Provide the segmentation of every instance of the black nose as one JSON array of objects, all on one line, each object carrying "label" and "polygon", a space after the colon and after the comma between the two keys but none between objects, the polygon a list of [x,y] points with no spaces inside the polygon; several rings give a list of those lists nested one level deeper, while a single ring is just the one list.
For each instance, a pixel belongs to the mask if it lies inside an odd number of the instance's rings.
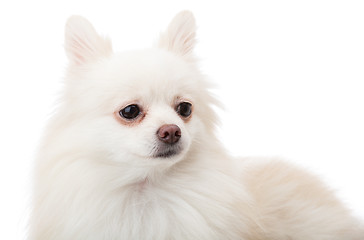
[{"label": "black nose", "polygon": [[181,132],[180,128],[176,125],[172,124],[167,124],[169,125],[165,125],[161,126],[157,132],[158,138],[163,142],[169,144],[173,144],[178,142],[181,137]]}]

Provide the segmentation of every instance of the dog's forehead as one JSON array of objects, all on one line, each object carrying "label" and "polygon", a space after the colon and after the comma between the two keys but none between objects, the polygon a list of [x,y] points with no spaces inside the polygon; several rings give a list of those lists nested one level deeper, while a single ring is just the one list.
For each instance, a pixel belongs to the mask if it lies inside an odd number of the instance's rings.
[{"label": "dog's forehead", "polygon": [[158,96],[172,96],[189,92],[197,87],[196,78],[197,80],[196,73],[191,66],[182,59],[162,51],[147,50],[129,53],[123,53],[116,55],[110,64],[110,68],[108,71],[110,80],[115,86],[115,90],[120,91],[128,95],[136,95],[134,94],[145,96],[149,95]]},{"label": "dog's forehead", "polygon": [[148,74],[152,77],[154,76],[158,76],[160,77],[165,76],[185,73],[189,71],[189,64],[179,57],[175,56],[175,55],[163,50],[153,49],[144,50],[134,51],[116,54],[114,58],[114,66],[118,69],[122,69],[126,74],[130,74],[130,76],[139,76],[143,77]]}]

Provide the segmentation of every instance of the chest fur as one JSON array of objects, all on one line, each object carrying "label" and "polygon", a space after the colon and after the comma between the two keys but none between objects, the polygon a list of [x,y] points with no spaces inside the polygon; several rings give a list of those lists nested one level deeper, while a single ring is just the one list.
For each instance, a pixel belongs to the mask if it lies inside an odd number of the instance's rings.
[{"label": "chest fur", "polygon": [[206,192],[193,189],[180,188],[170,189],[144,188],[145,189],[127,193],[124,197],[123,202],[120,206],[119,214],[113,217],[119,222],[119,227],[115,226],[115,231],[120,233],[121,239],[238,239],[238,236],[242,234],[245,223],[232,199],[227,198],[223,200],[210,195]]}]

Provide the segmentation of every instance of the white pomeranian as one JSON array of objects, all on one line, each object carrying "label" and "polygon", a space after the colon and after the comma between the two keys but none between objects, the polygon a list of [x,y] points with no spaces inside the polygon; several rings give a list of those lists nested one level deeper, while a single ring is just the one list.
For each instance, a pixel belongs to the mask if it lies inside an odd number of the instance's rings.
[{"label": "white pomeranian", "polygon": [[36,163],[33,206],[29,235],[32,240],[123,240],[140,239],[167,240],[177,239],[200,240],[224,239],[261,240],[364,240],[364,232],[360,224],[326,186],[321,183],[316,177],[280,160],[272,159],[234,159],[226,153],[214,134],[217,119],[212,107],[218,103],[209,91],[209,84],[197,68],[193,52],[195,41],[195,22],[192,13],[185,11],[178,14],[160,37],[157,46],[145,50],[125,52],[119,54],[113,53],[110,41],[98,35],[90,23],[82,17],[72,16],[66,24],[65,47],[70,62],[65,81],[65,87],[60,104],[47,129]]}]

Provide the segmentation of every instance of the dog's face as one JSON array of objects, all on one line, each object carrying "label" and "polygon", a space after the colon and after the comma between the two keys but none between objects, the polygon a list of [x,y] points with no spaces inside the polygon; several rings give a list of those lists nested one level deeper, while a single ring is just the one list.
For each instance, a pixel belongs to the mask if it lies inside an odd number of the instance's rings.
[{"label": "dog's face", "polygon": [[198,145],[209,140],[214,123],[215,117],[210,105],[215,103],[207,90],[208,86],[195,65],[192,53],[195,40],[195,26],[192,14],[186,12],[182,12],[174,18],[166,32],[161,35],[158,47],[144,50],[113,54],[109,41],[100,37],[86,20],[80,17],[72,17],[68,22],[66,28],[66,50],[70,60],[70,66],[66,84],[66,92],[65,101],[66,109],[79,119],[78,127],[82,129],[86,143],[96,150],[107,152],[110,159],[117,162],[124,162],[137,166],[151,166],[170,165],[184,159],[188,154],[192,154],[196,149]]}]

